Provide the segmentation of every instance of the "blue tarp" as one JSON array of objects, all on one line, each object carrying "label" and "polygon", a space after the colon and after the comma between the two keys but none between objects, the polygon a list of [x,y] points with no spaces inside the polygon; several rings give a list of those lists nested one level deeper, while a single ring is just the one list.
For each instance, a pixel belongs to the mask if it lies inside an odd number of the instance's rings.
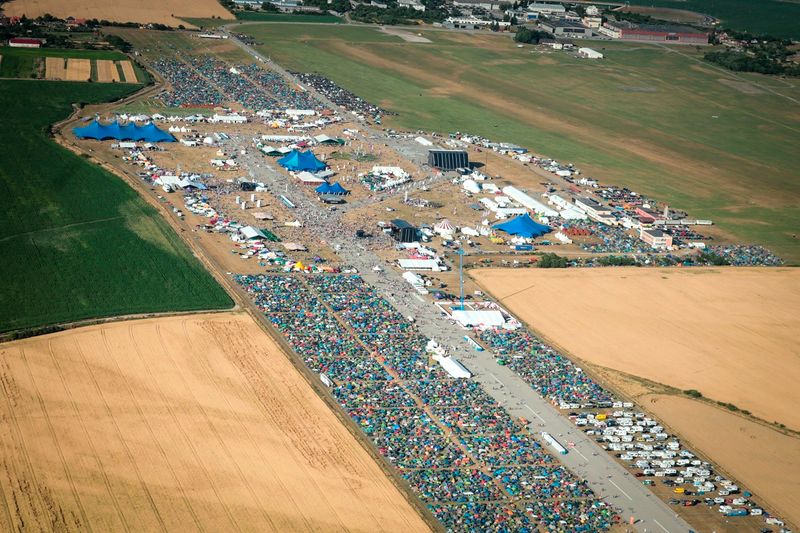
[{"label": "blue tarp", "polygon": [[175,142],[176,140],[172,135],[160,129],[152,123],[143,126],[139,126],[133,123],[129,123],[121,125],[116,121],[109,124],[103,124],[95,120],[87,126],[73,129],[73,133],[79,138],[84,139],[90,139],[103,140],[112,139],[122,141],[166,142]]},{"label": "blue tarp", "polygon": [[338,182],[333,184],[325,183],[321,185],[315,189],[316,192],[321,194],[340,195],[345,195],[350,192],[344,188]]},{"label": "blue tarp", "polygon": [[553,230],[548,226],[535,222],[528,214],[524,214],[504,223],[494,225],[493,228],[497,230],[503,231],[511,235],[518,235],[526,238],[537,237],[549,232]]},{"label": "blue tarp", "polygon": [[289,154],[278,160],[279,164],[288,170],[295,171],[306,171],[315,172],[323,170],[327,167],[324,163],[317,159],[315,155],[310,151],[301,152],[293,149]]}]

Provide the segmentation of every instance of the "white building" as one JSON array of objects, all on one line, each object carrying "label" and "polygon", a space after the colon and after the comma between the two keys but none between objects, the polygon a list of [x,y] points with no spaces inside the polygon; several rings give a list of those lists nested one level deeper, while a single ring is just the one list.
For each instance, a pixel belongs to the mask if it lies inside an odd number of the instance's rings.
[{"label": "white building", "polygon": [[613,215],[612,209],[590,198],[580,197],[575,199],[575,205],[587,214],[592,219],[607,225],[617,225],[618,221]]},{"label": "white building", "polygon": [[208,121],[213,123],[234,124],[242,124],[248,121],[247,117],[236,114],[226,115],[214,114],[212,118]]},{"label": "white building", "polygon": [[582,47],[578,49],[579,56],[584,57],[590,59],[601,59],[604,57],[603,54],[593,49],[586,47]]},{"label": "white building", "polygon": [[503,193],[524,207],[535,212],[539,215],[549,217],[557,216],[558,212],[535,199],[518,189],[512,186],[507,186],[502,189]]}]

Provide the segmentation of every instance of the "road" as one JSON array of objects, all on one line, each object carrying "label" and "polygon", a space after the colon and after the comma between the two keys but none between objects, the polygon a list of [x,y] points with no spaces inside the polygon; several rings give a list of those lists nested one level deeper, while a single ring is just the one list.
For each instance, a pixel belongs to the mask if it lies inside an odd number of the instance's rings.
[{"label": "road", "polygon": [[[508,367],[498,365],[491,351],[476,352],[469,347],[464,339],[465,331],[441,314],[432,303],[411,290],[400,274],[389,267],[346,227],[341,218],[344,207],[334,211],[308,197],[299,187],[298,182],[268,163],[252,146],[252,139],[237,136],[232,138],[237,150],[245,149],[247,154],[240,156],[240,162],[254,180],[265,183],[273,194],[286,194],[296,206],[295,213],[301,222],[315,229],[321,240],[328,243],[345,263],[357,268],[364,279],[376,288],[404,315],[414,317],[421,333],[445,346],[473,372],[475,380],[513,416],[531,420],[529,431],[547,447],[541,438],[541,431],[548,432],[569,448],[569,454],[556,456],[567,468],[588,482],[597,495],[621,509],[625,522],[632,516],[637,520],[635,527],[640,531],[676,533],[690,531],[691,527],[636,478],[632,476],[595,442],[587,437],[558,410],[536,392]],[[364,124],[363,133],[374,139],[383,138],[394,149],[419,161],[420,151],[412,138],[386,139],[385,135]],[[239,40],[231,37],[245,51],[266,63],[293,83],[298,83],[290,74]],[[327,104],[333,105],[324,98],[319,98]],[[378,265],[383,271],[373,270]]]}]

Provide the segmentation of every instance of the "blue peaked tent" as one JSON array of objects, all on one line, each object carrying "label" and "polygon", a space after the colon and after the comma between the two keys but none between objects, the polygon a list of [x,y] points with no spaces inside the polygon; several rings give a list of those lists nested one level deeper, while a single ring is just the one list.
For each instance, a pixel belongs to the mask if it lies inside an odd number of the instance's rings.
[{"label": "blue peaked tent", "polygon": [[109,124],[103,124],[95,120],[87,126],[73,129],[73,133],[79,138],[84,139],[106,140],[111,139],[122,141],[128,140],[150,142],[175,142],[176,140],[172,135],[160,129],[152,123],[140,127],[132,122],[122,125],[115,121]]},{"label": "blue peaked tent", "polygon": [[337,182],[332,185],[328,183],[324,183],[315,189],[316,192],[321,194],[336,195],[344,195],[349,194],[349,191],[343,187]]},{"label": "blue peaked tent", "polygon": [[538,237],[553,230],[548,226],[535,222],[528,214],[524,214],[506,222],[494,225],[493,228],[497,230],[503,231],[511,235],[518,235],[527,238]]},{"label": "blue peaked tent", "polygon": [[310,151],[301,152],[293,149],[289,154],[278,160],[279,164],[288,170],[293,171],[306,171],[315,172],[323,170],[327,167],[322,161],[318,160],[314,154]]}]

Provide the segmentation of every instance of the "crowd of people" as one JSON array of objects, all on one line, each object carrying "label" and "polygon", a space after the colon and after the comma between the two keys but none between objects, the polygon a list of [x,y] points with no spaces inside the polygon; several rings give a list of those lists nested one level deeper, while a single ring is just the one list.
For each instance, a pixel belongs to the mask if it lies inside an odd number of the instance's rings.
[{"label": "crowd of people", "polygon": [[225,62],[208,56],[179,59],[163,57],[156,59],[151,66],[173,86],[160,96],[164,104],[170,107],[211,106],[221,105],[226,102],[236,102],[253,111],[284,109],[320,109],[322,105],[307,92],[291,86],[279,74],[265,69],[256,64],[232,66]]},{"label": "crowd of people", "polygon": [[362,99],[351,92],[338,85],[326,77],[319,74],[309,73],[291,72],[298,80],[312,88],[327,98],[333,103],[343,107],[349,111],[362,115],[373,117],[379,117],[390,113],[383,109]]},{"label": "crowd of people", "polygon": [[273,96],[277,104],[266,108],[267,109],[321,109],[321,103],[314,98],[307,92],[291,86],[287,83],[283,77],[272,71],[267,70],[255,64],[236,67],[242,72],[255,82],[256,84],[269,94]]},{"label": "crowd of people", "polygon": [[582,407],[586,408],[611,406],[612,401],[610,394],[567,358],[525,329],[510,330],[490,328],[478,332],[481,339],[511,368],[536,390],[542,396],[549,399],[555,405],[565,408]]},{"label": "crowd of people", "polygon": [[609,529],[616,516],[614,509],[597,499],[582,481],[574,477],[527,432],[524,421],[515,421],[475,381],[451,379],[426,352],[427,339],[383,297],[357,275],[295,275],[235,275],[236,281],[245,288],[310,369],[325,375],[333,396],[430,509],[448,529],[492,531],[533,531],[541,524],[551,530],[603,531]]},{"label": "crowd of people", "polygon": [[189,67],[183,62],[173,58],[161,57],[152,62],[151,66],[171,85],[170,89],[161,94],[160,98],[167,107],[184,107],[216,105],[222,105],[225,101],[225,96],[213,86],[202,76]]}]

